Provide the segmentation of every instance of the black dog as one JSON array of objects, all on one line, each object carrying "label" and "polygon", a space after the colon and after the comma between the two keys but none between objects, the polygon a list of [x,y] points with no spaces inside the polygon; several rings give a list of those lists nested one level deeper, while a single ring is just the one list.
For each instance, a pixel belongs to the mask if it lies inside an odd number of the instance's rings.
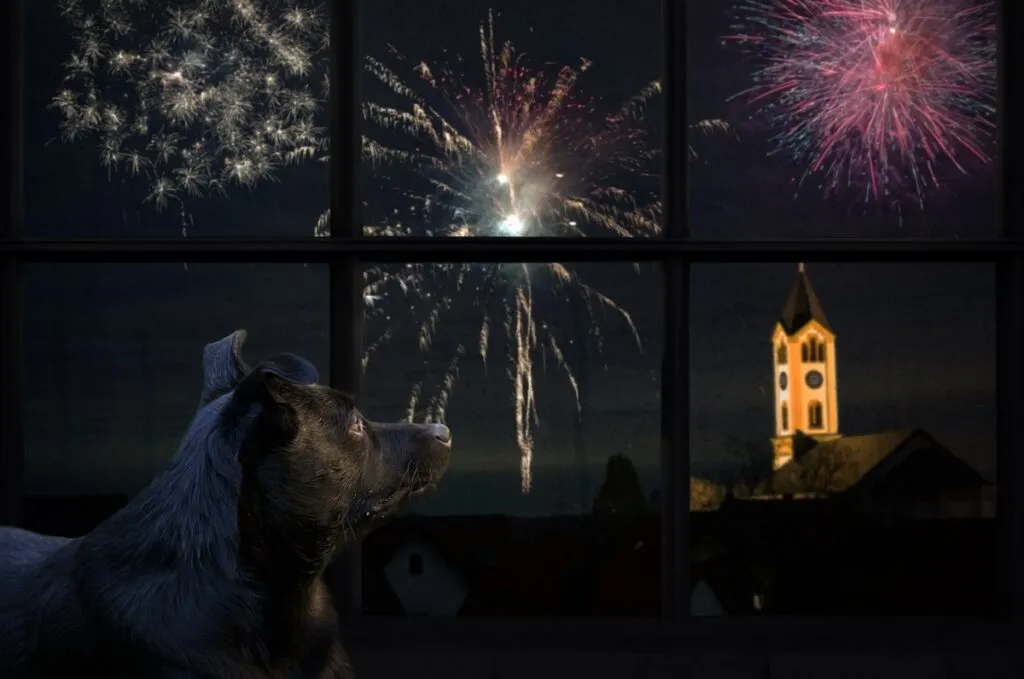
[{"label": "black dog", "polygon": [[13,528],[0,528],[0,677],[7,679],[64,678],[90,675],[107,679],[277,679],[305,677],[350,677],[349,665],[338,636],[335,615],[324,586],[323,572],[335,553],[395,512],[405,501],[436,484],[449,462],[451,436],[445,425],[379,424],[366,421],[346,395],[317,384],[317,371],[303,359],[285,353],[248,370],[239,354],[243,330],[206,347],[204,358],[205,383],[199,409],[170,466],[121,511],[79,539],[48,537]]}]

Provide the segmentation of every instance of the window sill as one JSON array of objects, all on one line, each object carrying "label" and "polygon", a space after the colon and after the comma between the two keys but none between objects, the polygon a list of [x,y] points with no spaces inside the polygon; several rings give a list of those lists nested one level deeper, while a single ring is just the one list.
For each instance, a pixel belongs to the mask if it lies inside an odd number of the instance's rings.
[{"label": "window sill", "polygon": [[669,623],[654,619],[487,617],[462,618],[366,616],[345,626],[345,640],[361,647],[371,648],[380,644],[393,647],[396,640],[402,640],[402,647],[472,646],[477,647],[498,646],[599,650],[605,648],[646,652],[670,651],[693,646],[704,648],[720,645],[751,647],[763,646],[777,649],[790,643],[799,646],[812,642],[840,647],[929,646],[947,643],[957,645],[1013,643],[1021,637],[1021,631],[1009,623],[973,618],[871,618],[761,617],[694,618],[678,623]]}]

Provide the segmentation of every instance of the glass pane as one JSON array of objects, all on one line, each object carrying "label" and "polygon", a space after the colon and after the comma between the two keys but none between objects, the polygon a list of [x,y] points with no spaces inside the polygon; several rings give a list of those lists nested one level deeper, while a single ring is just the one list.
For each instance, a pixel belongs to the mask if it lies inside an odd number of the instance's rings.
[{"label": "glass pane", "polygon": [[185,0],[169,5],[151,0],[42,0],[26,3],[25,132],[27,230],[33,237],[132,237],[136,238],[310,236],[329,203],[327,80],[326,4],[310,1],[255,0],[242,4],[218,0]]},{"label": "glass pane", "polygon": [[987,615],[995,612],[996,589],[995,566],[995,277],[992,265],[899,264],[697,265],[692,272],[692,321],[691,548],[694,615],[755,614]]},{"label": "glass pane", "polygon": [[654,236],[660,232],[660,29],[660,0],[605,0],[598,4],[538,0],[375,0],[362,3],[367,67],[364,78],[366,154],[364,206],[368,233],[380,235],[497,236]]},{"label": "glass pane", "polygon": [[691,149],[690,198],[691,233],[700,238],[858,237],[990,238],[997,235],[999,199],[996,162],[996,0],[830,0],[822,3],[793,0],[736,0],[735,2],[687,2]]},{"label": "glass pane", "polygon": [[244,352],[250,364],[284,350],[307,358],[327,374],[328,278],[326,266],[274,265],[77,265],[30,265],[26,272],[25,367],[25,433],[27,520],[29,527],[49,534],[82,535],[123,505],[168,465],[196,411],[203,383],[203,346],[241,328],[249,330]]},{"label": "glass pane", "polygon": [[447,422],[455,437],[451,466],[437,488],[404,516],[367,537],[363,550],[363,602],[366,613],[402,615],[540,615],[651,616],[659,613],[660,379],[661,345],[656,267],[624,264],[540,265],[387,266],[372,270],[365,343],[367,358],[363,396],[368,410],[387,420],[409,417]]}]

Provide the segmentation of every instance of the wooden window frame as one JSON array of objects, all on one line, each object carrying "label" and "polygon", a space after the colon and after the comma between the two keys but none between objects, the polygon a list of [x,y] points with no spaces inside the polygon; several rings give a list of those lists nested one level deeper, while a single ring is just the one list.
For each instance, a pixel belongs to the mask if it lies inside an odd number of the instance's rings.
[{"label": "wooden window frame", "polygon": [[[832,639],[862,642],[1019,639],[1022,626],[1024,511],[1024,402],[1022,398],[1022,356],[1024,352],[1021,183],[1017,173],[1021,143],[1019,120],[1020,44],[1004,37],[1020,34],[1020,2],[1000,2],[999,170],[1001,231],[989,240],[690,240],[687,225],[687,126],[666,123],[664,239],[501,239],[363,238],[359,230],[360,51],[358,2],[336,0],[332,23],[331,189],[332,236],[322,239],[42,240],[24,235],[22,122],[23,90],[22,0],[2,2],[0,25],[8,25],[10,52],[2,73],[9,128],[1,141],[11,180],[3,188],[4,221],[0,225],[0,524],[20,524],[23,513],[23,271],[26,264],[38,262],[223,262],[326,263],[330,268],[330,382],[340,387],[359,392],[361,332],[360,261],[657,261],[662,265],[664,347],[662,393],[663,552],[661,617],[647,620],[595,618],[534,619],[513,617],[429,619],[361,615],[358,548],[340,566],[341,597],[350,637],[365,644],[427,643],[535,645],[594,649],[630,647],[650,651],[713,643],[754,645],[796,639],[803,642]],[[710,262],[788,262],[929,261],[994,263],[997,274],[997,351],[998,577],[1003,584],[1002,609],[996,619],[934,618],[805,618],[767,617],[704,619],[689,616],[689,588],[675,585],[689,582],[689,305],[687,285],[691,264]],[[686,121],[685,0],[663,0],[665,120]]]}]

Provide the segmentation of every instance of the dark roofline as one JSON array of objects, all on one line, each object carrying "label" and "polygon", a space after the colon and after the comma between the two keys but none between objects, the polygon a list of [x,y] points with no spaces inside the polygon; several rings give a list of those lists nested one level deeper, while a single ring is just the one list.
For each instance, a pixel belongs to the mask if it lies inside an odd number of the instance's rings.
[{"label": "dark roofline", "polygon": [[[983,474],[971,463],[941,443],[927,431],[920,427],[916,427],[885,457],[880,460],[847,490],[855,493],[870,492],[870,488],[877,482],[878,478],[894,466],[899,464],[906,453],[910,442],[919,436],[924,438],[928,444],[942,451],[958,461],[973,472],[982,481],[989,486],[993,485],[992,481]],[[879,469],[884,466],[889,466],[884,472]]]}]

